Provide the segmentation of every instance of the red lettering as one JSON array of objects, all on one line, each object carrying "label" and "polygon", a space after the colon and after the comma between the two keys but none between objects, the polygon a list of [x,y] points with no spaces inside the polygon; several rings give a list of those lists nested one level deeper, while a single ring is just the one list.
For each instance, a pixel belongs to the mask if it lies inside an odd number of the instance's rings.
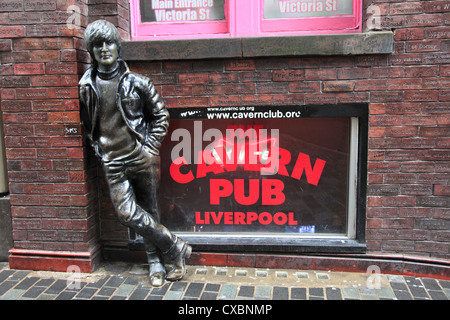
[{"label": "red lettering", "polygon": [[294,214],[293,212],[289,212],[288,214],[289,220],[288,224],[291,225],[298,225],[298,221],[294,220]]},{"label": "red lettering", "polygon": [[244,195],[244,179],[236,179],[235,181],[234,179],[235,197],[236,201],[240,204],[245,205],[250,205],[255,204],[259,197],[259,180],[257,179],[249,179],[249,186],[248,191],[249,195],[247,196]]},{"label": "red lettering", "polygon": [[298,157],[291,176],[293,178],[300,180],[304,170],[308,183],[315,185],[317,185],[323,171],[326,161],[322,160],[318,158],[315,163],[313,168],[311,167],[311,163],[309,155],[301,153],[300,152]]},{"label": "red lettering", "polygon": [[231,195],[233,190],[233,186],[231,182],[229,180],[223,179],[211,179],[210,182],[210,204],[217,205],[221,204],[220,203],[220,198],[223,197],[227,197]]},{"label": "red lettering", "polygon": [[289,151],[283,148],[279,148],[278,150],[279,154],[278,167],[278,174],[286,176],[289,176],[289,174],[286,168],[286,166],[291,160],[291,155]]},{"label": "red lettering", "polygon": [[181,157],[172,162],[172,163],[170,167],[170,174],[173,179],[177,182],[182,184],[191,182],[194,178],[194,176],[191,171],[185,174],[181,173],[180,169],[182,165],[186,165],[187,163],[186,159],[183,157]]},{"label": "red lettering", "polygon": [[284,186],[283,181],[274,179],[262,179],[262,205],[277,205],[282,204],[285,200],[285,196],[283,192]]},{"label": "red lettering", "polygon": [[233,224],[233,212],[225,212],[224,219],[224,224]]},{"label": "red lettering", "polygon": [[245,214],[242,212],[235,212],[234,218],[235,224],[240,224],[244,225],[246,224],[245,221]]},{"label": "red lettering", "polygon": [[266,212],[261,212],[257,221],[263,225],[267,225],[271,223],[272,221],[272,215],[270,213]]},{"label": "red lettering", "polygon": [[218,164],[216,162],[211,152],[211,150],[207,149],[206,150],[199,152],[199,158],[202,157],[203,161],[197,165],[197,178],[205,177],[207,173],[211,172],[215,174],[218,174],[224,172],[222,167]]},{"label": "red lettering", "polygon": [[214,223],[217,224],[219,224],[223,216],[223,212],[218,212],[218,214],[215,213],[217,212],[210,212],[210,214]]},{"label": "red lettering", "polygon": [[258,214],[254,212],[247,212],[247,224],[252,224],[252,222],[257,220],[258,218]]},{"label": "red lettering", "polygon": [[198,224],[205,224],[205,221],[201,219],[201,217],[200,212],[195,212],[195,223]]},{"label": "red lettering", "polygon": [[274,220],[275,224],[281,225],[286,224],[288,219],[285,213],[281,212],[277,212],[273,217],[273,222]]}]

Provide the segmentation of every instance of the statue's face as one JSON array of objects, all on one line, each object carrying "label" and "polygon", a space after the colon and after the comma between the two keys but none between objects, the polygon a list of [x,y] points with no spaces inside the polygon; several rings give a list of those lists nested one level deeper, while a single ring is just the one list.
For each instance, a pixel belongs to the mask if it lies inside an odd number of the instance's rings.
[{"label": "statue's face", "polygon": [[93,46],[93,51],[95,60],[101,65],[105,67],[111,66],[115,63],[118,58],[118,47],[116,43],[112,42],[104,42],[102,43],[98,43]]}]

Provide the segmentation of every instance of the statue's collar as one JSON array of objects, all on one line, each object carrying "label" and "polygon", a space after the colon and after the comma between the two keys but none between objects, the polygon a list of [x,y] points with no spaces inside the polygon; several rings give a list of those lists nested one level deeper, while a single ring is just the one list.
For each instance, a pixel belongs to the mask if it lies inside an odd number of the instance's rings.
[{"label": "statue's collar", "polygon": [[103,80],[110,80],[114,78],[119,74],[120,65],[118,62],[115,69],[108,71],[102,71],[97,68],[97,76],[98,76]]}]

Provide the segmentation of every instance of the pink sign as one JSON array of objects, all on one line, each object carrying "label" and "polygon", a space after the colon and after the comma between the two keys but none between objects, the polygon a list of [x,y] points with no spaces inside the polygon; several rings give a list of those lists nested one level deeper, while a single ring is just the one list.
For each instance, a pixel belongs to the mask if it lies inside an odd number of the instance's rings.
[{"label": "pink sign", "polygon": [[243,1],[233,0],[130,0],[132,40],[213,38],[226,37],[244,37],[286,35],[348,33],[361,32],[361,10],[362,0],[247,0]]}]

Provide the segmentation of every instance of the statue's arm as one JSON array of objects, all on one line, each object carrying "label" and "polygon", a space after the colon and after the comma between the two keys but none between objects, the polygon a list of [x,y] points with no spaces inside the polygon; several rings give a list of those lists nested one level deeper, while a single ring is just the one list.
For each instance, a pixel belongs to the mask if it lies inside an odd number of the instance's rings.
[{"label": "statue's arm", "polygon": [[151,80],[147,79],[144,90],[145,94],[145,102],[146,114],[150,116],[147,136],[146,141],[146,146],[150,148],[150,151],[156,155],[160,154],[159,153],[159,149],[163,140],[167,133],[169,124],[169,113],[166,108],[165,105],[156,89]]}]

